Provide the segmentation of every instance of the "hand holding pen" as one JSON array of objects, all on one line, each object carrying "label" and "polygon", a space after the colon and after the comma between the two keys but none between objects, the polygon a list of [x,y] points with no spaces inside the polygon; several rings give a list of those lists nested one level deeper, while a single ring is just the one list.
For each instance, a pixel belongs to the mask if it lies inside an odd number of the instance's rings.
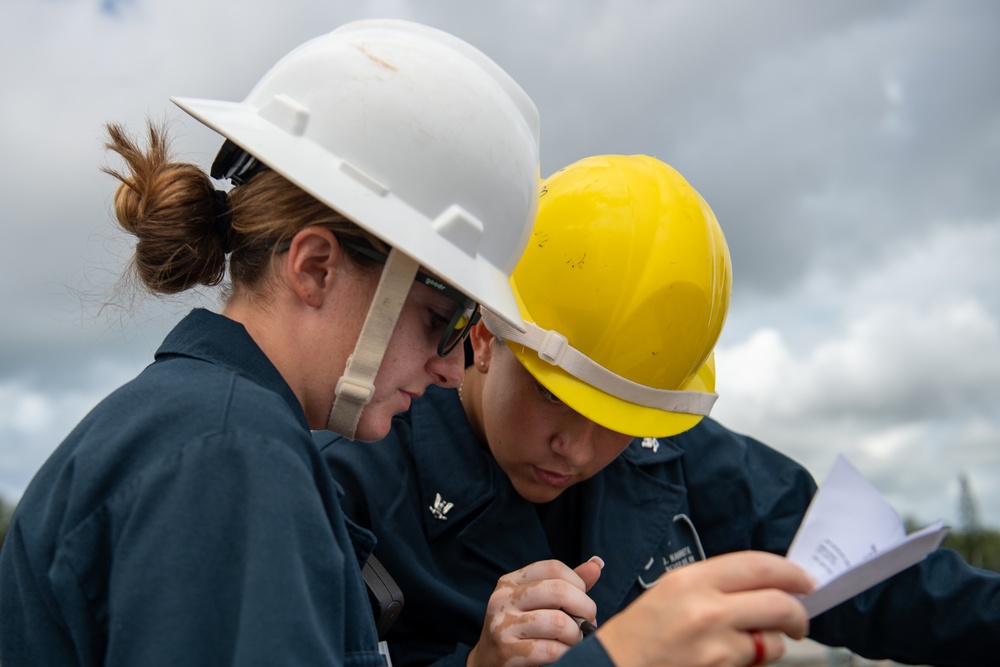
[{"label": "hand holding pen", "polygon": [[587,634],[594,631],[594,626],[587,620],[596,617],[596,606],[586,593],[599,577],[603,562],[600,558],[594,557],[574,569],[557,560],[537,562],[501,577],[488,603],[486,617],[480,639],[469,655],[466,667],[529,667],[554,662]]}]

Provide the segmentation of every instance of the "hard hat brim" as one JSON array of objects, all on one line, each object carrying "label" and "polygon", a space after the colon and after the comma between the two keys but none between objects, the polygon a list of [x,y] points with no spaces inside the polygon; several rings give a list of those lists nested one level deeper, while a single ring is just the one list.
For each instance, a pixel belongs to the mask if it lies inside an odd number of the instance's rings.
[{"label": "hard hat brim", "polygon": [[[604,428],[635,437],[667,437],[681,433],[692,428],[702,420],[704,416],[670,412],[635,404],[608,394],[571,375],[562,369],[541,359],[536,351],[515,342],[505,342],[521,363],[535,379],[570,408]],[[688,382],[678,389],[713,393],[715,386],[714,352],[709,359]]]},{"label": "hard hat brim", "polygon": [[[376,181],[367,178],[345,160],[337,158],[304,137],[295,135],[293,117],[282,128],[243,103],[181,97],[172,97],[171,101],[193,117],[255,156],[267,155],[266,165],[314,197],[389,244],[417,260],[443,280],[490,310],[520,331],[525,331],[524,323],[505,270],[472,255],[457,258],[453,246],[443,238],[426,232],[435,223]],[[438,260],[442,255],[455,258],[444,267]]]}]

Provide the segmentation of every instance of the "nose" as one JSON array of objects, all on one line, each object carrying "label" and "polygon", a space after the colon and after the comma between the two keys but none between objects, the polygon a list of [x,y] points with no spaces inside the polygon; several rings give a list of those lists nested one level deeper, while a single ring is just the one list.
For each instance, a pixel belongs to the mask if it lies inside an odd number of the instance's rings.
[{"label": "nose", "polygon": [[459,344],[444,357],[437,355],[436,351],[426,364],[426,368],[433,378],[433,383],[446,388],[454,388],[459,386],[463,380],[465,366],[464,362],[465,358],[463,345]]},{"label": "nose", "polygon": [[589,464],[593,459],[597,436],[601,429],[598,424],[576,413],[564,421],[551,440],[551,446],[554,452],[563,458],[572,465],[579,468]]}]

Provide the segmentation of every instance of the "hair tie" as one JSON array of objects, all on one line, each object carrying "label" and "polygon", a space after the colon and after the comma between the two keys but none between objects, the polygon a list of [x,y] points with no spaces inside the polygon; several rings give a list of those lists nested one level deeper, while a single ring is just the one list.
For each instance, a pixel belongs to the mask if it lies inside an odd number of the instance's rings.
[{"label": "hair tie", "polygon": [[213,193],[215,212],[215,216],[213,226],[216,232],[222,240],[223,250],[225,254],[231,253],[233,249],[233,240],[234,234],[232,226],[232,218],[231,211],[228,200],[228,193],[225,191],[213,189]]}]

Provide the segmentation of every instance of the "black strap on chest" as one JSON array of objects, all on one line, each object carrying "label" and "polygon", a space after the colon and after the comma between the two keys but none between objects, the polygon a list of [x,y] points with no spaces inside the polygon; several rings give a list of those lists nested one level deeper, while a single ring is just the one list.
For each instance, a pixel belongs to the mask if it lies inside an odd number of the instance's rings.
[{"label": "black strap on chest", "polygon": [[376,626],[377,633],[380,640],[384,637],[403,609],[404,599],[402,591],[388,572],[372,553],[362,567],[362,574],[366,584]]}]

